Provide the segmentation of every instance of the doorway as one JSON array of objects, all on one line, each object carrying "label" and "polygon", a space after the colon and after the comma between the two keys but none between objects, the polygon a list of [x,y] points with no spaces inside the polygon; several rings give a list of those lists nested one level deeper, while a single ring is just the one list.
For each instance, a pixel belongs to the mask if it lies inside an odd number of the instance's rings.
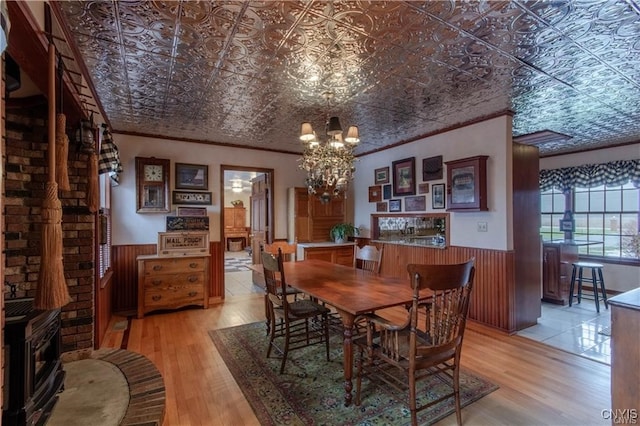
[{"label": "doorway", "polygon": [[221,243],[223,247],[221,262],[224,268],[223,281],[224,297],[253,293],[263,293],[263,288],[253,285],[252,273],[247,267],[253,263],[258,253],[261,242],[269,239],[272,226],[272,220],[273,169],[267,169],[248,166],[239,166],[221,165],[221,177],[220,190],[222,207],[220,233]]}]

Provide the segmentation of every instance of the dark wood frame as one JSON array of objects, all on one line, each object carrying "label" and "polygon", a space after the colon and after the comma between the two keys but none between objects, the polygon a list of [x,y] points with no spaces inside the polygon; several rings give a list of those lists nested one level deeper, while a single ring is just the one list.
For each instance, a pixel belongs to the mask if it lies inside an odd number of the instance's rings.
[{"label": "dark wood frame", "polygon": [[486,163],[488,156],[476,156],[447,162],[447,193],[448,211],[488,211],[487,202],[487,192]]},{"label": "dark wood frame", "polygon": [[[432,209],[444,209],[446,200],[445,183],[438,184],[432,184]],[[441,202],[437,202],[436,197],[441,196]]]},{"label": "dark wood frame", "polygon": [[418,196],[411,196],[405,198],[405,212],[421,212],[426,210],[426,195],[420,195]]},{"label": "dark wood frame", "polygon": [[388,208],[388,204],[385,200],[385,202],[377,202],[376,205],[376,212],[387,212]]},{"label": "dark wood frame", "polygon": [[392,199],[388,201],[389,205],[389,212],[401,212],[402,210],[402,199]]},{"label": "dark wood frame", "polygon": [[[181,163],[175,163],[175,189],[200,190],[208,190],[208,166],[204,165]],[[201,171],[203,172],[204,178],[202,184],[190,184],[184,180],[182,175],[187,171],[191,171],[189,170]]]},{"label": "dark wood frame", "polygon": [[429,193],[429,188],[430,184],[428,183],[422,183],[418,184],[418,194],[424,194]]},{"label": "dark wood frame", "polygon": [[380,185],[376,185],[374,186],[370,186],[368,189],[369,199],[368,199],[370,203],[373,202],[378,202],[382,201],[382,186]]},{"label": "dark wood frame", "polygon": [[385,167],[381,168],[375,169],[374,174],[374,182],[376,185],[381,184],[386,184],[390,182],[389,174],[390,170],[390,168],[388,167]]},{"label": "dark wood frame", "polygon": [[[168,213],[170,210],[169,190],[170,174],[170,159],[161,159],[153,157],[135,157],[136,183],[136,213]],[[145,167],[149,165],[158,165],[163,167],[163,181],[146,181],[144,174]],[[150,207],[145,201],[151,192],[162,195],[162,205]]]},{"label": "dark wood frame", "polygon": [[[183,191],[172,191],[172,200],[173,204],[190,205],[212,205],[212,192]],[[193,198],[188,200],[177,198],[182,195]]]},{"label": "dark wood frame", "polygon": [[[403,159],[392,162],[393,182],[393,197],[409,195],[415,195],[416,186],[415,171],[415,157]],[[400,177],[403,172],[408,172],[408,176],[405,177],[407,181],[406,186],[401,186]]]},{"label": "dark wood frame", "polygon": [[436,156],[423,159],[422,164],[422,180],[424,181],[439,180],[443,178],[443,155],[438,155],[440,156]]}]

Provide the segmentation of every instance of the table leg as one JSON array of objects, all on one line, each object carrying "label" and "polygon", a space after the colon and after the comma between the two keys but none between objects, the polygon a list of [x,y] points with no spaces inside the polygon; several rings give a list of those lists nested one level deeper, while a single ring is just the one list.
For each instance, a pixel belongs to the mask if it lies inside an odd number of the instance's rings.
[{"label": "table leg", "polygon": [[343,360],[344,378],[345,400],[345,406],[349,406],[352,401],[352,392],[353,356],[352,335],[355,316],[346,312],[339,310],[337,310],[343,322]]}]

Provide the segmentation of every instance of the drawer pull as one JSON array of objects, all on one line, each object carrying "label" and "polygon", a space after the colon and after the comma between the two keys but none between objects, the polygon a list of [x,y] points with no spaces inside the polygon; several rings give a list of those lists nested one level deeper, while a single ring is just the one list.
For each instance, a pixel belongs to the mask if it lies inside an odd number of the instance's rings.
[{"label": "drawer pull", "polygon": [[158,301],[160,300],[162,296],[160,295],[153,295],[152,298],[152,300],[157,302]]},{"label": "drawer pull", "polygon": [[198,267],[198,263],[194,262],[193,262],[189,264],[189,267],[192,268],[196,268]]},{"label": "drawer pull", "polygon": [[157,286],[161,284],[162,282],[162,280],[153,280],[152,283],[153,286]]},{"label": "drawer pull", "polygon": [[162,269],[162,265],[154,265],[152,269],[155,271],[160,271]]},{"label": "drawer pull", "polygon": [[196,275],[192,275],[187,278],[187,280],[191,283],[193,283],[198,281],[198,276]]},{"label": "drawer pull", "polygon": [[188,293],[189,297],[193,297],[197,295],[197,292],[193,291]]}]

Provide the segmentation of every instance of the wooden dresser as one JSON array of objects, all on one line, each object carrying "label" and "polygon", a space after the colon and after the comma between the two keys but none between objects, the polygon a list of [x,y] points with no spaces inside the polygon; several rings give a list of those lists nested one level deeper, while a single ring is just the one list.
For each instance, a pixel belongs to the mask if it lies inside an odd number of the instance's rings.
[{"label": "wooden dresser", "polygon": [[208,305],[208,285],[209,255],[187,255],[179,257],[160,257],[156,255],[142,255],[137,257],[138,267],[138,304],[137,317],[142,318],[147,312],[163,309],[175,309],[191,305],[201,306],[206,309]]},{"label": "wooden dresser", "polygon": [[223,220],[224,226],[225,250],[230,250],[229,244],[229,240],[235,238],[242,238],[243,242],[242,246],[243,248],[249,245],[249,234],[248,229],[246,226],[246,208],[242,207],[224,207],[224,216]]}]

